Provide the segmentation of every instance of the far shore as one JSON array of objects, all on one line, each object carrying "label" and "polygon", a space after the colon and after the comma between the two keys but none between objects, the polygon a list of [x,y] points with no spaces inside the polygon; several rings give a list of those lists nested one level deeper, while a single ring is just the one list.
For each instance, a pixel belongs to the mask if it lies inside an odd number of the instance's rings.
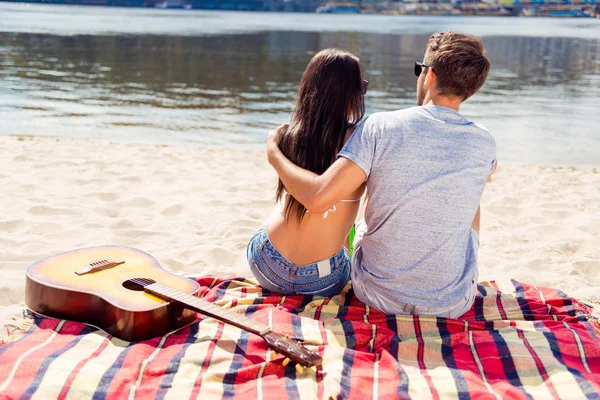
[{"label": "far shore", "polygon": [[[496,4],[484,2],[465,3],[439,2],[390,2],[382,3],[322,2],[259,0],[246,1],[238,0],[222,0],[218,3],[204,0],[58,0],[51,4],[56,5],[69,5],[103,7],[156,9],[190,11],[188,10],[204,11],[271,12],[333,14],[350,14],[420,16],[473,16],[504,17],[542,17],[565,18],[600,18],[600,5],[585,3],[561,4],[547,2],[539,3],[508,1],[503,1]],[[0,0],[0,2],[30,4],[49,4],[45,1],[37,0],[24,2],[8,0]]]}]

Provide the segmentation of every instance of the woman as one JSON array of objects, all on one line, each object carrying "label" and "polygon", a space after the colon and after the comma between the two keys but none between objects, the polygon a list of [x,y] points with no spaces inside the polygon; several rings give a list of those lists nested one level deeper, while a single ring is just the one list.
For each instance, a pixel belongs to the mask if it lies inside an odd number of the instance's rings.
[{"label": "woman", "polygon": [[[247,256],[250,268],[258,281],[264,288],[277,293],[289,295],[300,294],[331,296],[340,292],[349,281],[351,264],[348,251],[343,245],[355,219],[364,185],[348,199],[337,204],[325,213],[312,213],[285,191],[283,184],[279,181],[276,193],[277,204],[266,226],[260,229],[250,240],[247,250]],[[322,173],[333,163],[348,137],[364,115],[364,96],[368,82],[364,80],[358,58],[349,52],[333,49],[326,49],[314,56],[304,72],[297,95],[296,104],[291,123],[280,141],[280,149],[295,164],[318,174]]]}]

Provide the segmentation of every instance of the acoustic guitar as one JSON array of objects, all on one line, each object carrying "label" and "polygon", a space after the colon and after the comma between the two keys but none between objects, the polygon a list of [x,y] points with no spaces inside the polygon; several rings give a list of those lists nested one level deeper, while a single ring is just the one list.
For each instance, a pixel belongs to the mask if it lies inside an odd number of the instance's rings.
[{"label": "acoustic guitar", "polygon": [[165,271],[153,256],[132,248],[116,246],[99,246],[70,251],[35,262],[26,269],[25,301],[28,308],[39,314],[57,318],[78,321],[94,325],[114,336],[127,341],[139,341],[163,335],[193,323],[198,312],[258,335],[275,351],[285,355],[298,364],[307,367],[318,365],[322,362],[322,358],[299,343],[273,331],[269,326],[203,300],[197,296],[200,286],[196,281]]}]

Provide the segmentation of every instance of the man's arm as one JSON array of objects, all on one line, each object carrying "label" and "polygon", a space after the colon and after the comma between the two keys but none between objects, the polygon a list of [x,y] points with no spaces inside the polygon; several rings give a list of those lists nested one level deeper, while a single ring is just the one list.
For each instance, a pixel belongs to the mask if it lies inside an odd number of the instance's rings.
[{"label": "man's arm", "polygon": [[480,212],[480,207],[479,205],[472,223],[471,228],[477,232],[478,235],[480,232]]},{"label": "man's arm", "polygon": [[[471,227],[479,234],[480,234],[480,228],[481,210],[481,206],[479,205]],[[493,162],[493,166],[491,171],[488,175],[486,182],[487,183],[491,182],[492,175],[493,175],[497,168],[498,163],[496,159]]]},{"label": "man's arm", "polygon": [[287,159],[279,148],[279,136],[282,127],[270,132],[267,147],[267,154],[269,162],[277,172],[287,191],[310,211],[315,212],[325,212],[341,200],[352,194],[366,179],[366,175],[360,167],[348,159],[341,157],[330,166],[325,173],[319,175],[297,166]]}]

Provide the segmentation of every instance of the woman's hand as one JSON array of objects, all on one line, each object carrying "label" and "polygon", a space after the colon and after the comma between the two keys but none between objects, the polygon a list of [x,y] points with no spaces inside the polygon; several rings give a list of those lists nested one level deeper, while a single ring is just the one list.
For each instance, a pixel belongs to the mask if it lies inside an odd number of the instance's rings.
[{"label": "woman's hand", "polygon": [[268,143],[274,144],[278,146],[280,141],[281,135],[281,134],[289,128],[289,124],[284,124],[269,132],[268,139]]},{"label": "woman's hand", "polygon": [[274,157],[280,152],[279,148],[279,144],[281,137],[282,133],[288,130],[289,124],[284,124],[269,132],[267,144],[267,158],[271,164]]}]

